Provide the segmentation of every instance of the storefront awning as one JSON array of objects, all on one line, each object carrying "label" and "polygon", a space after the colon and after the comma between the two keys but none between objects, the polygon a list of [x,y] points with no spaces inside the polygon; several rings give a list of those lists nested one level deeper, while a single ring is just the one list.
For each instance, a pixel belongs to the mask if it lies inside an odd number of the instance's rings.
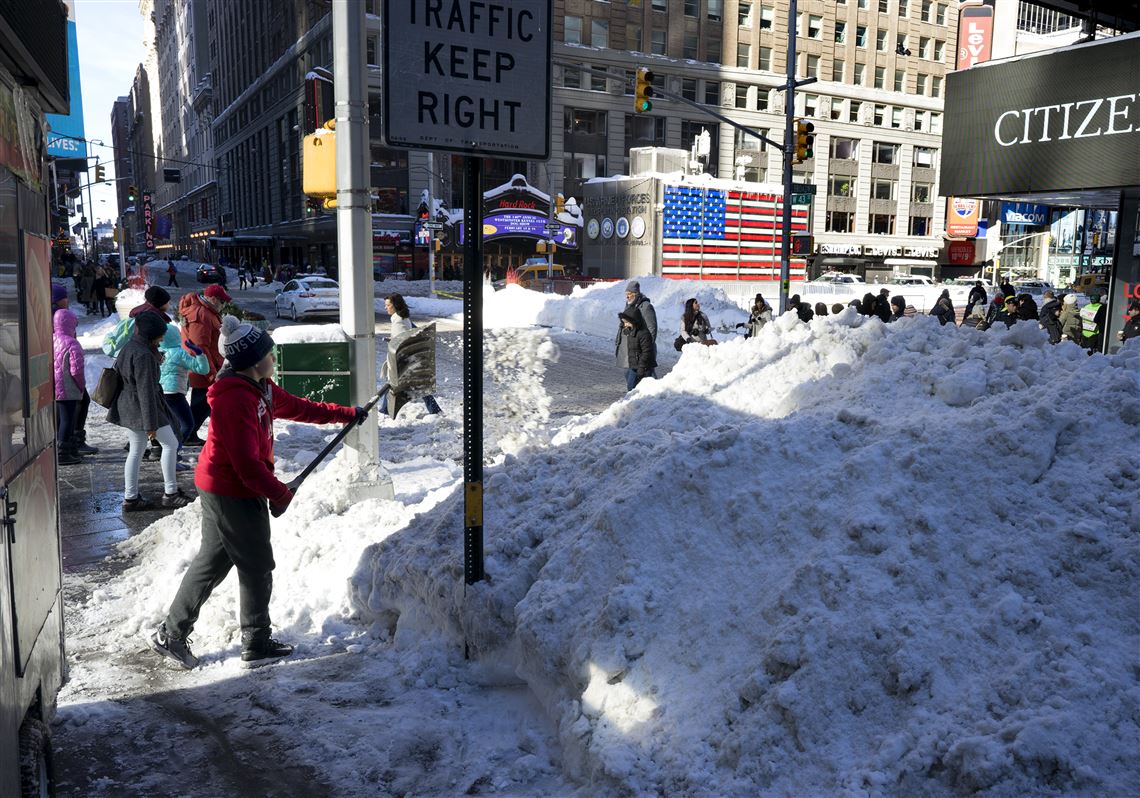
[{"label": "storefront awning", "polygon": [[234,246],[234,238],[230,236],[212,236],[208,238],[209,243],[216,246]]}]

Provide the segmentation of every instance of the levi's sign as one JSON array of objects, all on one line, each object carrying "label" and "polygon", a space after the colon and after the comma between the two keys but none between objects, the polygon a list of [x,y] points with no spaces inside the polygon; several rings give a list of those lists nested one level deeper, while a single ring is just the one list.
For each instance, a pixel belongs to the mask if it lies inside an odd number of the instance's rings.
[{"label": "levi's sign", "polygon": [[385,0],[383,116],[384,137],[389,145],[521,159],[547,159],[550,151],[551,0]]}]

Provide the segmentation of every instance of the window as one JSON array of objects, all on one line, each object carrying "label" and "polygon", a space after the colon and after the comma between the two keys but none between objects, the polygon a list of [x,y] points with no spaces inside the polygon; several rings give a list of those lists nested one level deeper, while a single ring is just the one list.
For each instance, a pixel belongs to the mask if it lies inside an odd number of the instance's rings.
[{"label": "window", "polygon": [[943,4],[937,4],[936,23],[938,25],[945,25],[946,19],[947,6]]},{"label": "window", "polygon": [[759,53],[760,57],[757,69],[764,71],[771,71],[772,67],[772,48],[766,47],[761,47]]},{"label": "window", "polygon": [[637,52],[643,52],[642,29],[640,26],[628,26],[626,30],[626,35],[627,49]]},{"label": "window", "polygon": [[836,21],[834,40],[837,43],[841,43],[845,42],[846,30],[846,23],[842,21]]},{"label": "window", "polygon": [[580,135],[605,137],[607,132],[607,112],[590,109],[576,109],[566,107],[564,111],[564,131],[567,135],[574,136]]},{"label": "window", "polygon": [[913,161],[913,165],[917,167],[930,168],[934,168],[935,158],[935,151],[933,148],[921,147],[914,147]]},{"label": "window", "polygon": [[857,26],[856,43],[858,47],[867,47],[867,28],[864,26]]},{"label": "window", "polygon": [[932,1],[928,0],[923,0],[921,7],[921,20],[925,22],[931,22]]},{"label": "window", "polygon": [[750,108],[748,100],[749,86],[741,84],[736,84],[735,95],[734,108],[747,110]]},{"label": "window", "polygon": [[915,236],[926,236],[931,234],[932,221],[931,217],[911,217],[910,222],[910,235]]},{"label": "window", "polygon": [[818,78],[820,77],[820,56],[809,54],[806,58],[806,68],[805,72],[806,76]]},{"label": "window", "polygon": [[566,88],[572,88],[577,89],[581,87],[581,75],[580,70],[576,67],[563,67],[563,86]]},{"label": "window", "polygon": [[[735,175],[736,179],[754,182],[763,182],[765,175],[765,157],[759,153],[765,151],[765,145],[761,140],[736,129],[734,141],[734,153]],[[760,130],[759,133],[766,135],[768,131]]]},{"label": "window", "polygon": [[660,116],[651,116],[631,113],[625,115],[625,150],[635,146],[665,146],[665,118]]},{"label": "window", "polygon": [[590,90],[597,92],[608,92],[607,78],[601,77],[591,74],[590,77]]},{"label": "window", "polygon": [[681,84],[681,95],[686,99],[695,102],[697,101],[697,79],[683,78]]},{"label": "window", "polygon": [[857,7],[862,10],[866,10],[869,6],[869,0],[858,0]]},{"label": "window", "polygon": [[889,12],[889,0],[879,0],[878,7],[878,13],[885,14]]},{"label": "window", "polygon": [[885,67],[876,66],[874,72],[874,88],[879,89],[885,88]]},{"label": "window", "polygon": [[928,183],[915,183],[912,187],[912,202],[919,203],[931,203],[933,195],[932,190],[932,184]]},{"label": "window", "polygon": [[760,24],[760,29],[772,29],[774,22],[774,9],[770,7],[761,7]]},{"label": "window", "polygon": [[656,29],[652,31],[651,54],[666,55],[666,32],[663,30]]},{"label": "window", "polygon": [[815,117],[818,109],[818,95],[805,94],[804,105],[804,115],[807,117]]},{"label": "window", "polygon": [[875,126],[881,126],[884,124],[886,112],[886,106],[881,104],[875,104],[873,110],[873,119]]},{"label": "window", "polygon": [[891,128],[898,129],[902,127],[903,115],[903,109],[898,107],[892,107],[891,114]]},{"label": "window", "polygon": [[720,93],[720,83],[713,81],[705,81],[704,86],[704,104],[719,106],[721,102]]},{"label": "window", "polygon": [[764,87],[757,87],[757,101],[756,106],[758,111],[769,111],[769,99],[770,95],[768,90]]},{"label": "window", "polygon": [[750,66],[750,55],[751,47],[750,43],[744,42],[738,42],[737,51],[737,59],[736,64],[737,66],[746,68]]},{"label": "window", "polygon": [[934,60],[941,62],[945,60],[945,55],[946,43],[943,41],[936,41],[934,47]]},{"label": "window", "polygon": [[831,103],[830,118],[833,120],[838,121],[842,119],[843,115],[845,101],[838,98],[832,98]]},{"label": "window", "polygon": [[942,131],[942,113],[930,113],[930,133],[941,135]]},{"label": "window", "polygon": [[854,67],[854,85],[865,85],[865,77],[866,65],[864,64],[856,63]]},{"label": "window", "polygon": [[601,154],[568,152],[564,156],[564,188],[568,188],[570,192],[579,193],[582,182],[592,178],[606,176],[606,157]]},{"label": "window", "polygon": [[808,37],[812,39],[822,39],[822,17],[813,15],[808,17]]},{"label": "window", "polygon": [[691,60],[698,60],[698,36],[696,32],[685,32],[683,42],[682,57]]},{"label": "window", "polygon": [[917,110],[914,113],[914,130],[921,132],[926,130],[926,119],[927,111]]},{"label": "window", "polygon": [[722,19],[723,7],[723,0],[708,0],[707,13],[707,19],[714,21],[719,21]]},{"label": "window", "polygon": [[564,23],[564,42],[574,44],[582,44],[582,18],[574,16],[566,16]]},{"label": "window", "polygon": [[628,70],[624,70],[625,78],[623,89],[624,89],[623,93],[628,96],[633,96],[636,82],[636,75],[634,71]]},{"label": "window", "polygon": [[903,18],[907,17],[908,13],[908,0],[898,0],[898,16]]},{"label": "window", "polygon": [[828,190],[829,196],[840,197],[855,197],[855,188],[854,186],[855,178],[847,176],[832,176],[829,180],[829,186]]},{"label": "window", "polygon": [[936,98],[941,96],[943,78],[939,76],[933,76],[931,84],[931,96]]},{"label": "window", "polygon": [[832,80],[836,82],[842,82],[844,78],[845,62],[839,59],[835,59],[832,64]]},{"label": "window", "polygon": [[868,232],[872,234],[878,234],[893,235],[895,228],[895,216],[892,214],[871,214],[868,226]]},{"label": "window", "polygon": [[693,143],[703,132],[707,132],[709,143],[709,152],[707,157],[699,156],[705,161],[708,172],[715,176],[717,172],[717,164],[719,160],[718,143],[719,126],[715,124],[710,125],[708,121],[692,120],[681,120],[681,142],[683,147],[690,148]]},{"label": "window", "polygon": [[609,48],[608,38],[609,26],[608,20],[593,19],[591,23],[591,45],[598,48]]},{"label": "window", "polygon": [[919,42],[919,56],[924,59],[930,60],[933,55],[932,39],[929,37],[920,37]]},{"label": "window", "polygon": [[930,75],[920,74],[917,75],[916,86],[916,94],[923,95],[927,94],[929,79]]},{"label": "window", "polygon": [[740,2],[738,8],[738,26],[750,28],[752,27],[752,4],[749,2]]},{"label": "window", "polygon": [[872,154],[872,162],[876,164],[893,164],[897,163],[898,148],[897,144],[878,142],[874,142]]},{"label": "window", "polygon": [[826,218],[826,232],[850,233],[854,231],[854,213],[849,212],[829,211]]},{"label": "window", "polygon": [[667,12],[668,9],[667,0],[652,0],[652,7],[653,11],[662,12]]},{"label": "window", "polygon": [[885,52],[887,49],[887,41],[888,31],[884,29],[880,29],[876,34],[876,50],[880,52]]},{"label": "window", "polygon": [[371,65],[377,65],[377,42],[376,37],[368,37],[366,45],[366,64]]},{"label": "window", "polygon": [[906,74],[904,70],[895,70],[894,79],[894,91],[900,93],[905,91]]},{"label": "window", "polygon": [[683,7],[683,12],[686,17],[697,17],[699,9],[699,4],[698,0],[684,0]]},{"label": "window", "polygon": [[896,182],[892,180],[880,179],[873,179],[871,186],[871,199],[891,201],[895,200],[895,192]]},{"label": "window", "polygon": [[907,51],[906,44],[907,36],[904,34],[898,34],[896,41],[896,53],[900,55],[906,55]]},{"label": "window", "polygon": [[849,113],[848,120],[853,123],[857,123],[861,121],[862,108],[863,104],[861,102],[852,100],[849,106]]},{"label": "window", "polygon": [[[735,128],[735,149],[738,151],[766,151],[766,145],[763,140]],[[764,130],[757,130],[762,135],[768,135],[768,132]]]},{"label": "window", "polygon": [[834,137],[830,139],[830,158],[833,160],[858,160],[858,140],[846,138]]}]

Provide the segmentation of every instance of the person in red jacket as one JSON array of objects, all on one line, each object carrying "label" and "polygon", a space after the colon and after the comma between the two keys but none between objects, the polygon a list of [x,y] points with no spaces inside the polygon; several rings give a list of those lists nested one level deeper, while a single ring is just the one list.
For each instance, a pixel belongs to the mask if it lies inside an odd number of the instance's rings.
[{"label": "person in red jacket", "polygon": [[242,636],[242,667],[256,667],[289,655],[293,648],[272,638],[269,609],[274,561],[270,537],[269,504],[284,510],[294,497],[290,489],[274,475],[272,423],[275,417],[311,423],[362,422],[368,417],[364,409],[311,401],[286,392],[269,379],[275,367],[270,334],[228,315],[222,320],[221,333],[227,362],[207,393],[213,419],[194,475],[202,506],[201,547],[185,574],[165,620],[151,636],[150,645],[157,652],[190,670],[199,662],[190,649],[188,637],[207,598],[235,565],[238,571]]},{"label": "person in red jacket", "polygon": [[214,381],[223,361],[219,343],[221,320],[220,312],[224,303],[231,301],[231,297],[220,285],[212,284],[200,294],[191,292],[183,296],[179,304],[179,311],[184,323],[182,329],[183,342],[193,343],[206,354],[210,365],[209,371],[205,375],[191,374],[189,382],[191,390],[190,403],[194,424],[183,443],[184,446],[201,446],[203,442],[198,435],[199,429],[211,412],[207,398],[207,391]]}]

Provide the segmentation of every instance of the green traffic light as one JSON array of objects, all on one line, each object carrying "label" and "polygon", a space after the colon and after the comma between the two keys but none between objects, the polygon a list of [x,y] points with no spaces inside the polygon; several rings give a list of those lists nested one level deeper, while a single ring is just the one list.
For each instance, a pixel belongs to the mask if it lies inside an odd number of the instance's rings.
[{"label": "green traffic light", "polygon": [[644,100],[639,103],[638,107],[638,111],[643,113],[652,110],[652,105],[648,100]]}]

